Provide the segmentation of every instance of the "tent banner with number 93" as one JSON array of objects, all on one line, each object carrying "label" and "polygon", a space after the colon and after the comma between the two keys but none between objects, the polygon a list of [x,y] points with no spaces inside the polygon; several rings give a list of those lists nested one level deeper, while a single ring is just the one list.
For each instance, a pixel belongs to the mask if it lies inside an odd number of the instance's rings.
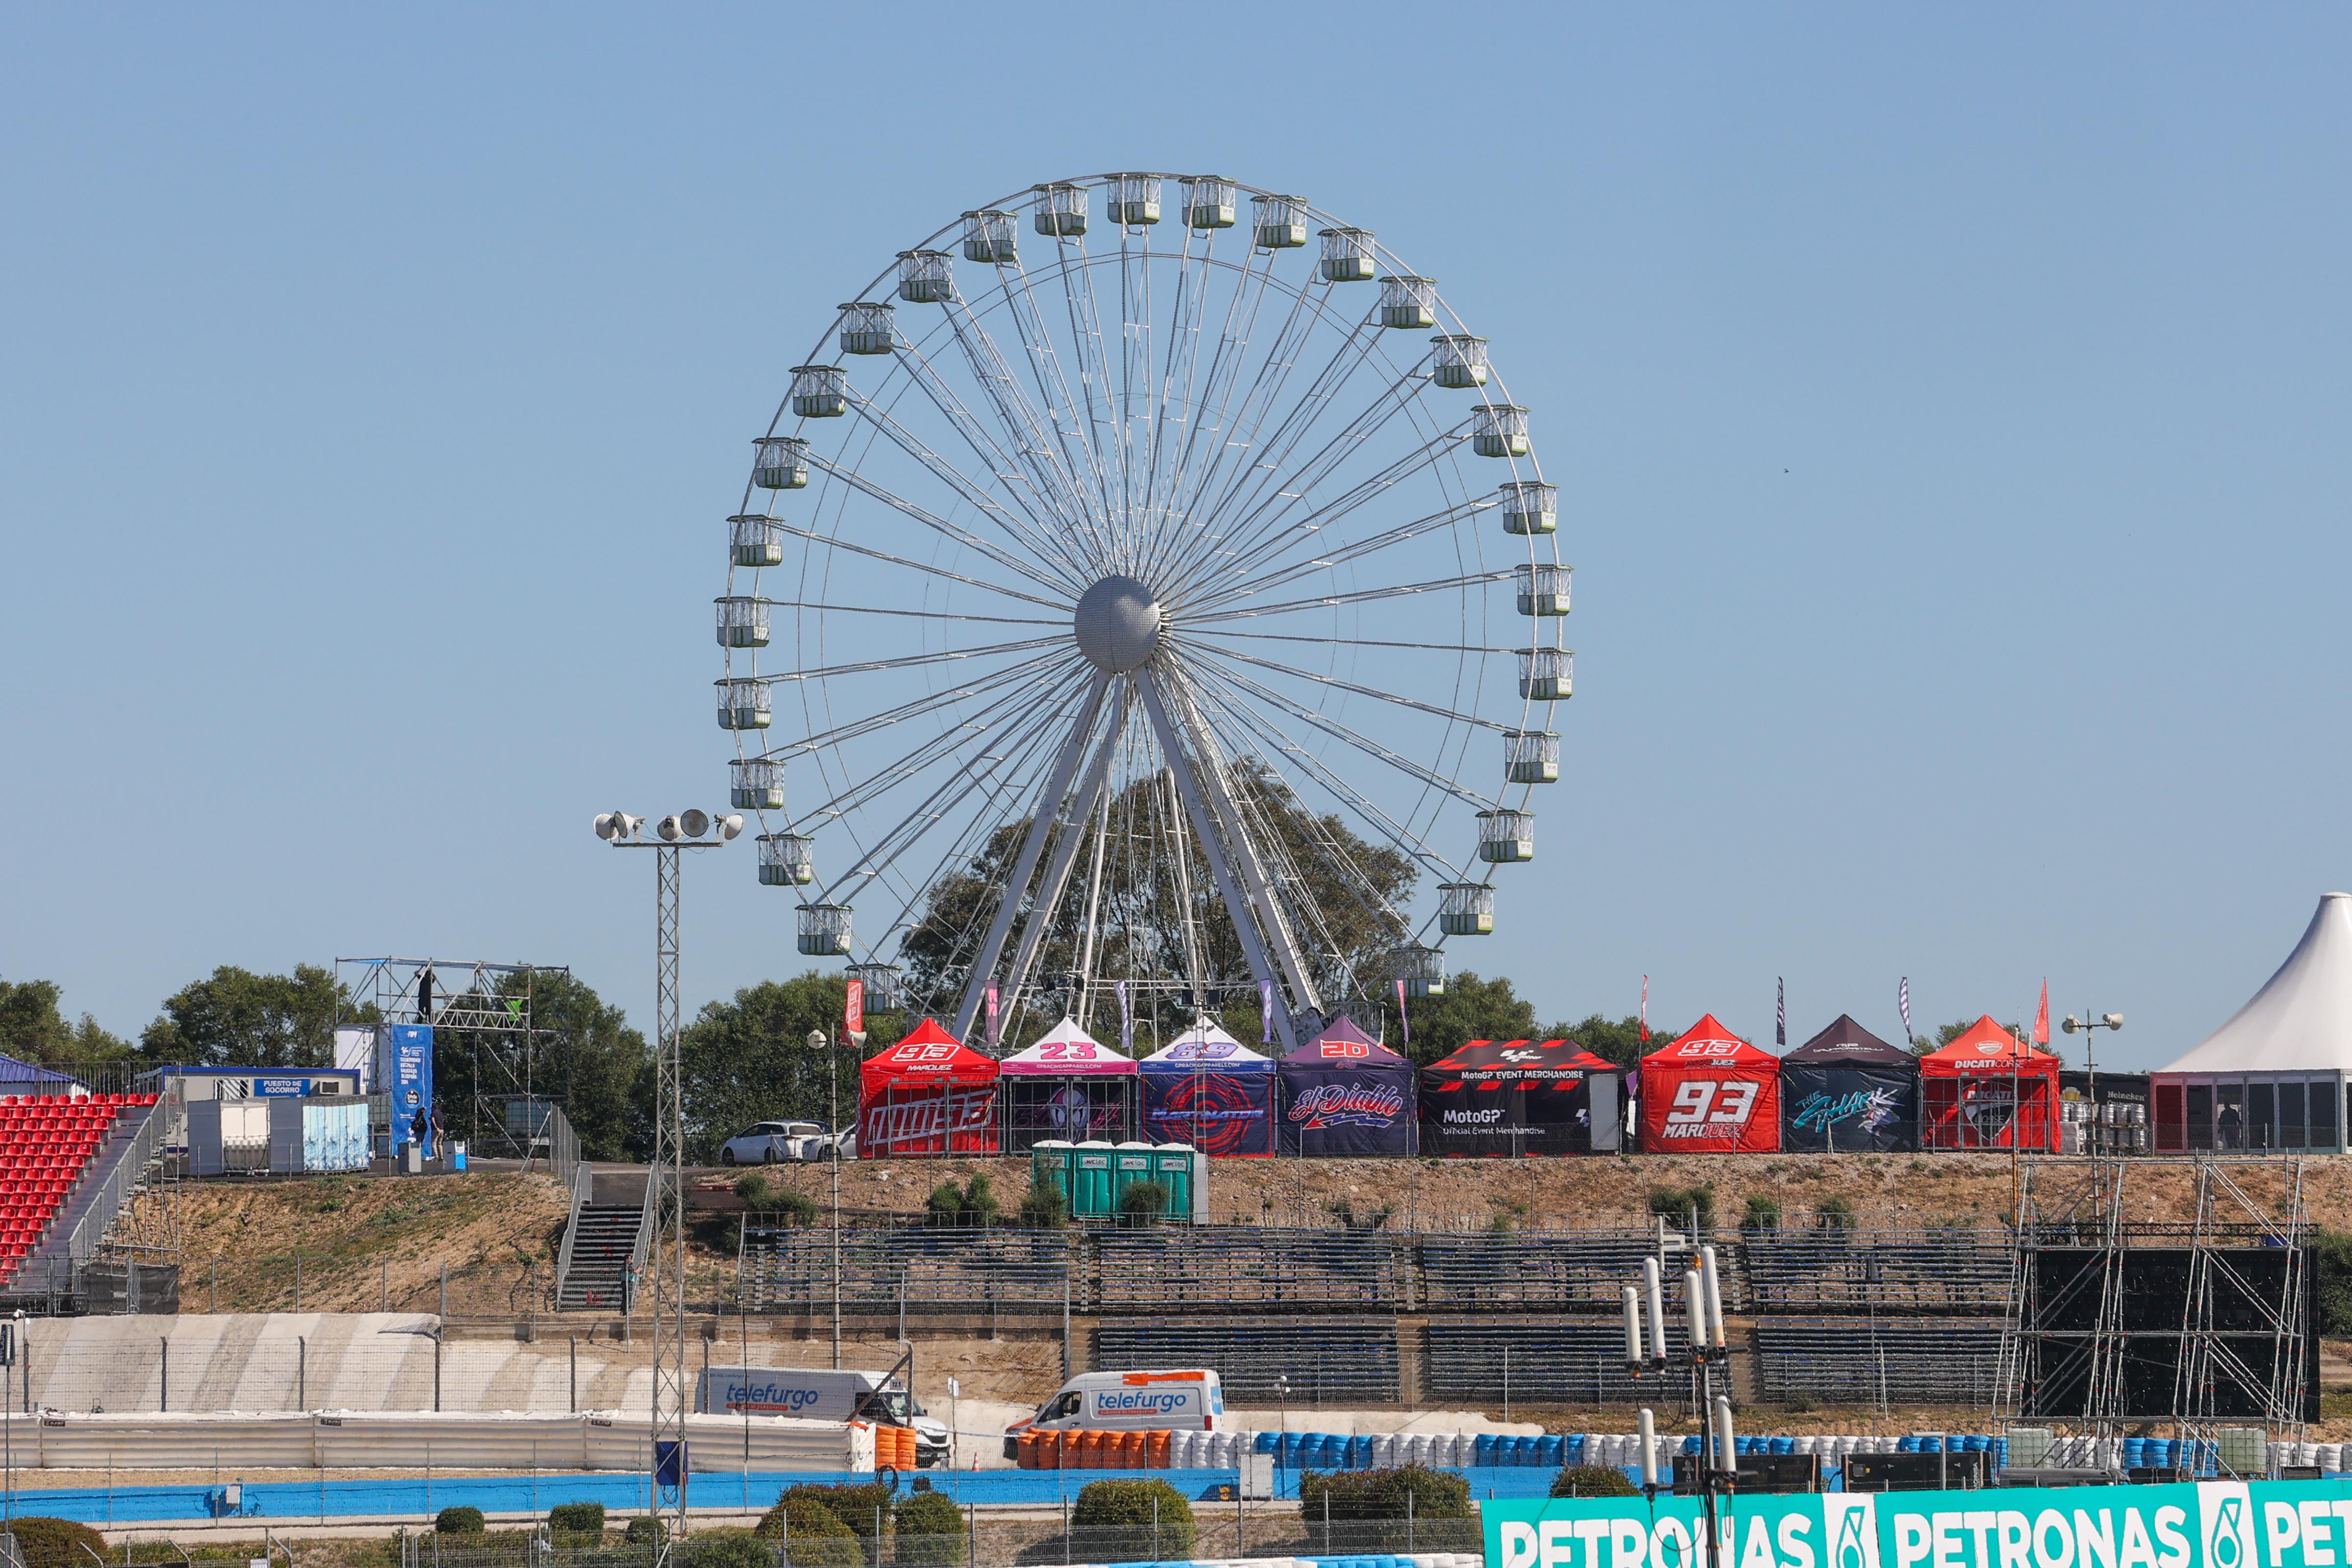
[{"label": "tent banner with number 93", "polygon": [[1736,1152],[1777,1152],[1780,1147],[1780,1059],[1733,1035],[1710,1014],[1701,1018],[1689,1031],[1643,1059],[1640,1069],[1639,1115],[1642,1148],[1647,1151]]}]

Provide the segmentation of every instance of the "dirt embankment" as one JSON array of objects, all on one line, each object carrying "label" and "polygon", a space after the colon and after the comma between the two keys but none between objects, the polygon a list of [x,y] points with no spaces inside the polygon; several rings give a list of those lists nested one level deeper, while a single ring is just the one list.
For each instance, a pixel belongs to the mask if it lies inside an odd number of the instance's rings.
[{"label": "dirt embankment", "polygon": [[[2000,1154],[1941,1152],[1913,1154],[1673,1155],[1505,1161],[1384,1160],[1223,1160],[1210,1169],[1210,1215],[1219,1223],[1328,1221],[1344,1210],[1359,1218],[1383,1214],[1395,1228],[1589,1228],[1648,1225],[1654,1190],[1708,1188],[1718,1222],[1735,1223],[1756,1195],[1778,1203],[1787,1225],[1807,1225],[1832,1197],[1849,1206],[1856,1225],[1871,1228],[1997,1227],[2012,1213],[2022,1170]],[[1016,1209],[1030,1183],[1027,1159],[849,1162],[840,1172],[843,1208],[870,1214],[915,1215],[935,1184],[986,1173],[1005,1212]],[[2123,1192],[2124,1215],[2136,1222],[2187,1221],[2196,1213],[2195,1173],[2186,1163],[2147,1161],[2128,1164]],[[2315,1158],[2303,1163],[2303,1198],[2314,1219],[2329,1228],[2352,1229],[2352,1188],[2340,1158]],[[2086,1162],[2040,1163],[2031,1183],[2043,1210],[2083,1186],[2094,1167]],[[2232,1168],[2232,1176],[2257,1205],[2273,1215],[2283,1208],[2284,1165]],[[828,1205],[833,1174],[824,1166],[769,1167],[772,1181]],[[2232,1201],[2217,1194],[2215,1213],[2227,1219],[2240,1213]]]}]

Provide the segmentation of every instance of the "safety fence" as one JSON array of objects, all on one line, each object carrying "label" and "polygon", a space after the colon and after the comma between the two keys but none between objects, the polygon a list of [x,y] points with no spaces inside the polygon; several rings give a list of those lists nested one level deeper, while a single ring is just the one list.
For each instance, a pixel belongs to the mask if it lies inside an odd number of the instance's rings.
[{"label": "safety fence", "polygon": [[1990,1410],[1996,1392],[2003,1325],[1999,1320],[1912,1319],[1863,1322],[1853,1320],[1758,1321],[1752,1333],[1761,1397],[1773,1404],[1802,1400],[1816,1405],[1868,1405],[1885,1408],[1898,1404],[1964,1405]]},{"label": "safety fence", "polygon": [[[1190,1226],[1112,1230],[926,1227],[841,1229],[802,1227],[755,1215],[746,1222],[737,1275],[741,1301],[757,1310],[829,1311],[837,1255],[844,1307],[973,1310],[1158,1314],[1212,1300],[1259,1312],[1370,1309],[1402,1312],[1614,1311],[1622,1291],[1659,1252],[1655,1233],[1632,1230],[1482,1233],[1371,1231],[1305,1226]],[[1717,1238],[1726,1310],[1735,1312],[1978,1315],[2004,1308],[2014,1253],[2004,1238],[1974,1232],[1821,1232],[1727,1234]],[[1665,1258],[1670,1291],[1685,1260],[1678,1252]]]}]

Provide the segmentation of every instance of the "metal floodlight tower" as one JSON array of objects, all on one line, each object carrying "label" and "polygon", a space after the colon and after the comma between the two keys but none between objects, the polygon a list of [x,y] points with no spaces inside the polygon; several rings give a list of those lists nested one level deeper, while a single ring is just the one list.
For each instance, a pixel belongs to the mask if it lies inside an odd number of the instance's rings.
[{"label": "metal floodlight tower", "polygon": [[685,1350],[684,1158],[678,1016],[680,852],[718,847],[741,833],[743,818],[691,810],[662,817],[655,828],[659,842],[646,843],[636,837],[645,818],[618,812],[598,814],[592,824],[597,836],[616,847],[647,847],[656,851],[656,1091],[655,1145],[646,1177],[656,1231],[651,1264],[654,1336],[650,1469],[655,1515],[662,1524],[655,1568],[668,1568],[674,1540],[685,1534],[688,1474],[685,1421],[689,1407]]}]

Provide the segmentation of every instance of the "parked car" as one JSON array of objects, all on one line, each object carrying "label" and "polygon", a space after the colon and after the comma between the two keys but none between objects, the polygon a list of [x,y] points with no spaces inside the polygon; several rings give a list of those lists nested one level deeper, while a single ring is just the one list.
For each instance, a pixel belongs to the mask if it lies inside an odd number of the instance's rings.
[{"label": "parked car", "polygon": [[827,1131],[822,1124],[811,1121],[773,1121],[759,1122],[723,1143],[719,1159],[723,1165],[752,1164],[803,1161],[821,1157],[812,1151],[829,1141]]}]

